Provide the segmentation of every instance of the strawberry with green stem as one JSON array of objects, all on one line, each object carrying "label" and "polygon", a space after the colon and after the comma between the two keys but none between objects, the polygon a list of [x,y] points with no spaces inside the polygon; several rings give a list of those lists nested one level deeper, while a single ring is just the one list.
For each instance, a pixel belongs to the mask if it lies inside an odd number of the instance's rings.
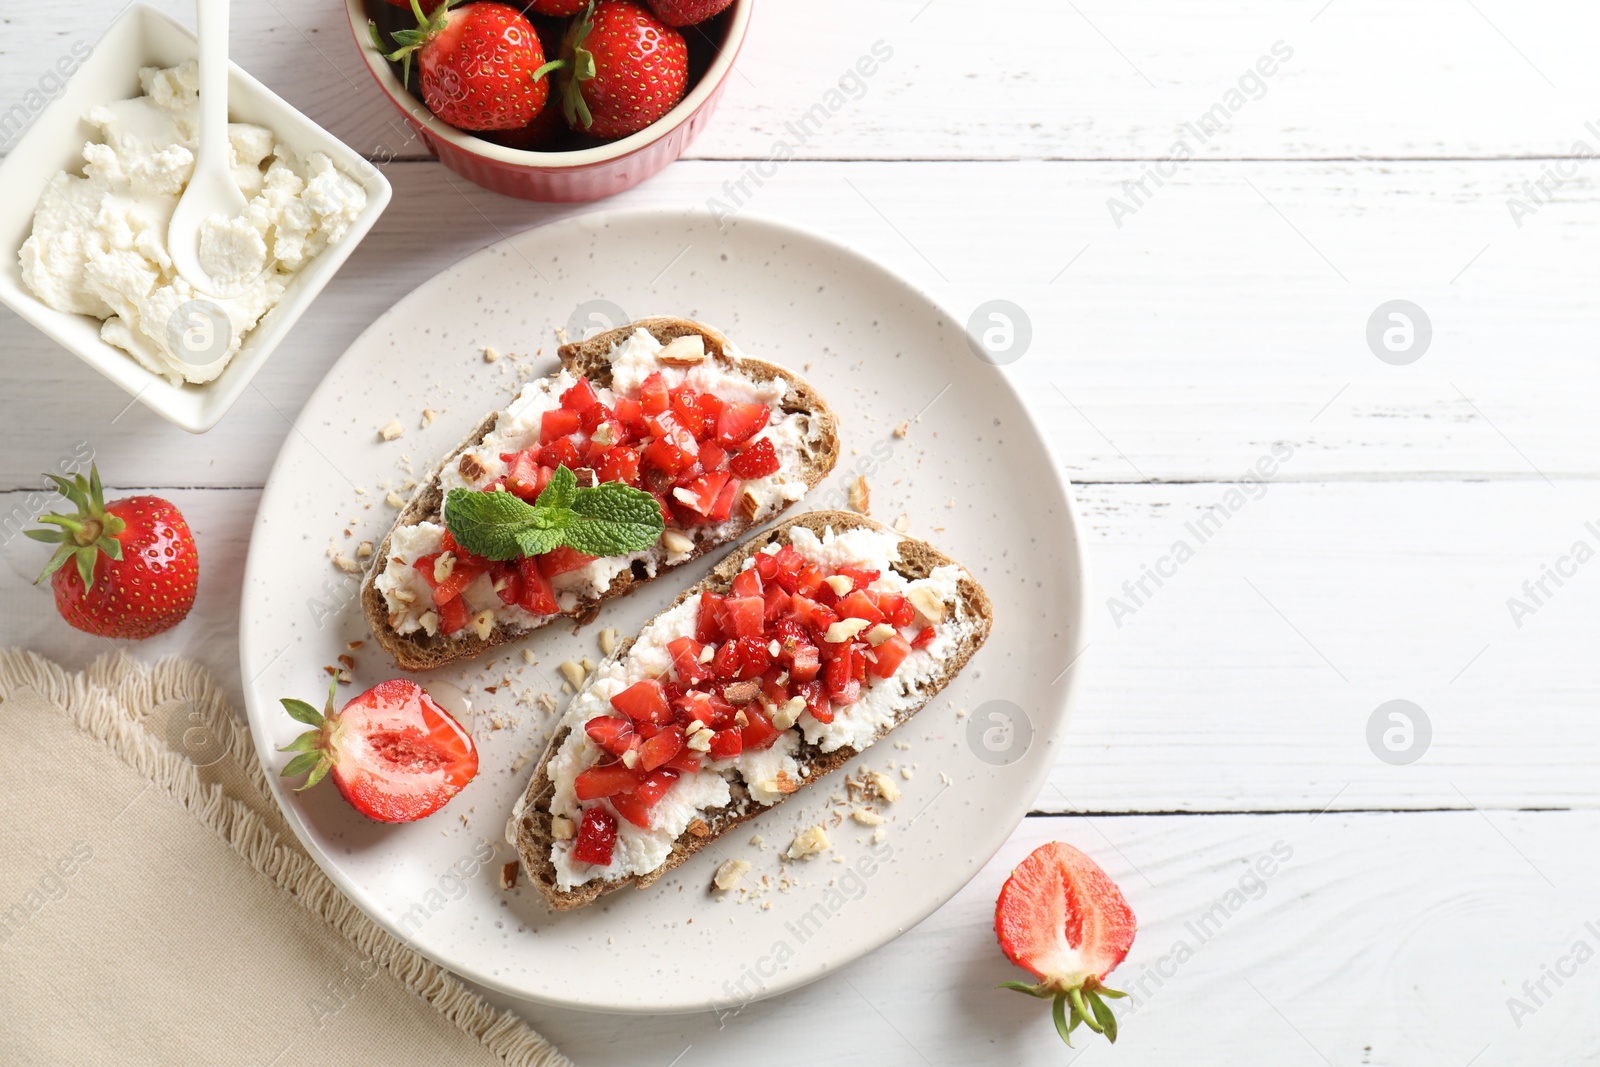
[{"label": "strawberry with green stem", "polygon": [[144,639],[172,628],[185,618],[194,604],[198,582],[198,559],[193,535],[180,511],[167,500],[143,494],[106,503],[97,467],[92,465],[89,477],[48,475],[75,510],[70,513],[41,515],[40,520],[51,527],[25,531],[31,539],[58,546],[38,580],[51,579],[58,614],[74,628],[113,639]]},{"label": "strawberry with green stem", "polygon": [[1081,1024],[1115,1042],[1118,1022],[1104,998],[1120,998],[1127,995],[1104,985],[1104,978],[1125,959],[1135,936],[1137,921],[1118,887],[1091,858],[1071,846],[1057,842],[1038,847],[1011,874],[997,899],[995,926],[999,943],[1009,958],[1041,979],[1035,984],[1009,980],[1002,987],[1052,1001],[1052,1016],[1059,1034],[1070,1045],[1070,1033]]},{"label": "strawberry with green stem", "polygon": [[630,0],[596,0],[572,25],[563,46],[562,105],[568,124],[575,130],[600,138],[615,138],[638,132],[662,117],[682,99],[688,84],[688,48],[681,34],[643,6]]}]

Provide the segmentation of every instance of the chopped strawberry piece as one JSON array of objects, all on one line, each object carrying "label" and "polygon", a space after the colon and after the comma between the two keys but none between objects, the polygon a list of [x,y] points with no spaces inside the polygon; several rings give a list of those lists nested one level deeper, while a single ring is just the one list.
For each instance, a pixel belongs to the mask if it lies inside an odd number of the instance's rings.
[{"label": "chopped strawberry piece", "polygon": [[724,602],[735,636],[741,637],[759,637],[763,629],[765,603],[759,595],[729,598]]},{"label": "chopped strawberry piece", "polygon": [[859,699],[861,684],[855,673],[855,654],[853,646],[846,645],[842,654],[837,655],[829,661],[823,672],[824,687],[831,701],[844,705],[852,704]]},{"label": "chopped strawberry piece", "polygon": [[733,728],[729,728],[715,731],[711,738],[708,755],[712,759],[731,759],[741,754],[743,747],[742,735],[739,729]]},{"label": "chopped strawberry piece", "polygon": [[597,807],[592,807],[585,812],[574,841],[573,858],[579,861],[604,866],[611,863],[617,832],[616,820],[611,814]]},{"label": "chopped strawberry piece", "polygon": [[703,469],[708,471],[720,469],[724,464],[727,454],[723,448],[711,440],[705,440],[700,443],[699,454],[699,459]]},{"label": "chopped strawberry piece", "polygon": [[679,775],[676,771],[663,767],[649,773],[639,780],[637,787],[632,793],[615,795],[610,798],[611,803],[625,819],[643,828],[648,828],[650,824],[649,812],[676,780]]},{"label": "chopped strawberry piece", "polygon": [[670,391],[670,405],[679,422],[693,434],[697,440],[705,438],[709,429],[704,412],[699,402],[699,396],[692,387],[685,385]]},{"label": "chopped strawberry piece", "polygon": [[538,452],[534,450],[525,450],[514,454],[507,458],[508,470],[505,480],[506,489],[520,498],[530,503],[534,501],[548,480],[551,473],[550,469],[541,467],[538,462]]},{"label": "chopped strawberry piece", "polygon": [[668,434],[656,437],[644,449],[642,456],[643,463],[673,477],[697,460],[698,450],[692,435],[680,427],[674,427]]},{"label": "chopped strawberry piece", "polygon": [[793,680],[797,682],[808,682],[816,678],[821,668],[820,654],[817,646],[809,642],[800,642],[792,653],[790,669]]},{"label": "chopped strawberry piece", "polygon": [[563,409],[580,413],[585,412],[600,404],[598,397],[587,377],[580,377],[574,385],[561,395],[560,402]]},{"label": "chopped strawberry piece", "polygon": [[433,587],[433,598],[436,605],[442,605],[459,597],[460,593],[488,569],[488,561],[457,558],[448,576]]},{"label": "chopped strawberry piece", "polygon": [[669,392],[660,373],[656,372],[648,376],[641,384],[639,400],[642,415],[647,416],[659,415],[667,411],[670,403]]},{"label": "chopped strawberry piece", "polygon": [[687,686],[698,684],[710,675],[705,666],[698,661],[705,645],[691,637],[680,637],[668,642],[668,651],[672,658],[674,673],[680,684]]},{"label": "chopped strawberry piece", "polygon": [[742,483],[739,479],[730,478],[723,486],[706,518],[711,522],[718,523],[725,521],[730,517]]},{"label": "chopped strawberry piece", "polygon": [[914,637],[910,643],[910,647],[914,649],[919,649],[927,647],[934,639],[936,635],[935,627],[929,626],[919,631]]},{"label": "chopped strawberry piece", "polygon": [[541,573],[550,578],[586,567],[598,557],[582,553],[566,546],[561,546],[537,557]]},{"label": "chopped strawberry piece", "polygon": [[806,701],[807,711],[819,722],[824,724],[831,723],[834,717],[833,709],[826,693],[824,684],[819,681],[807,681],[797,687],[797,694]]},{"label": "chopped strawberry piece", "polygon": [[779,569],[779,565],[774,553],[758,552],[753,556],[753,568],[762,581],[764,587],[776,579]]},{"label": "chopped strawberry piece", "polygon": [[884,620],[897,627],[909,626],[915,620],[915,610],[905,597],[891,593],[869,591],[867,595],[871,596],[884,616]]},{"label": "chopped strawberry piece", "polygon": [[726,449],[736,449],[766,426],[770,417],[770,409],[765,405],[757,403],[727,402],[718,417],[716,423],[716,442]]},{"label": "chopped strawberry piece", "polygon": [[628,749],[635,735],[633,725],[627,718],[609,715],[602,715],[591,718],[585,725],[585,732],[597,746],[611,755],[620,757],[622,753]]},{"label": "chopped strawberry piece", "polygon": [[730,595],[736,598],[761,596],[763,591],[763,583],[757,570],[752,567],[740,571],[733,579],[730,586]]},{"label": "chopped strawberry piece", "polygon": [[727,471],[712,471],[698,476],[687,485],[674,488],[672,493],[673,498],[700,516],[707,516],[713,509],[718,497],[729,477]]},{"label": "chopped strawberry piece", "polygon": [[674,724],[665,727],[646,741],[639,750],[639,764],[645,771],[651,771],[665,764],[683,749],[685,742],[684,730]]},{"label": "chopped strawberry piece", "polygon": [[523,557],[517,561],[518,573],[522,586],[522,595],[518,601],[518,605],[532,613],[540,615],[556,614],[559,608],[550,579],[542,573],[536,557]]},{"label": "chopped strawberry piece", "polygon": [[578,800],[588,800],[611,796],[618,793],[634,791],[639,781],[630,770],[620,762],[592,766],[580,771],[574,779],[574,791]]},{"label": "chopped strawberry piece", "polygon": [[541,417],[541,444],[548,444],[578,431],[581,425],[581,416],[575,411],[558,409],[544,412]]},{"label": "chopped strawberry piece", "polygon": [[695,639],[703,645],[719,641],[723,635],[725,613],[722,596],[709,591],[701,592],[697,615]]},{"label": "chopped strawberry piece", "polygon": [[612,706],[635,720],[648,721],[660,724],[671,720],[671,714],[661,684],[653,679],[647,679],[634,684],[609,699]]},{"label": "chopped strawberry piece", "polygon": [[561,437],[543,446],[540,450],[538,460],[541,466],[549,467],[553,470],[563,464],[571,469],[581,466],[581,457],[576,447],[568,437]]},{"label": "chopped strawberry piece", "polygon": [[436,552],[423,555],[414,562],[413,567],[424,579],[431,590],[437,585],[434,575],[435,564],[443,552]]},{"label": "chopped strawberry piece", "polygon": [[910,645],[900,634],[896,634],[871,649],[870,656],[875,658],[867,660],[867,671],[875,677],[886,678],[892,676],[912,649]]},{"label": "chopped strawberry piece", "polygon": [[826,585],[824,580],[826,576],[822,569],[813,565],[803,565],[797,575],[795,592],[808,597],[815,597],[823,591],[831,592]]},{"label": "chopped strawberry piece", "polygon": [[815,633],[820,634],[825,633],[829,626],[838,621],[838,614],[806,596],[796,593],[793,597],[793,611],[796,619]]},{"label": "chopped strawberry piece", "polygon": [[618,398],[613,405],[613,414],[616,420],[634,437],[640,437],[647,433],[640,401],[629,398]]},{"label": "chopped strawberry piece", "polygon": [[737,642],[731,638],[719,647],[710,665],[712,677],[722,680],[732,680],[738,677],[742,664]]},{"label": "chopped strawberry piece", "polygon": [[621,482],[634,486],[639,485],[640,455],[628,447],[618,445],[606,450],[604,458],[597,470],[599,480],[603,482]]},{"label": "chopped strawberry piece", "polygon": [[684,774],[693,774],[700,772],[702,756],[693,750],[684,749],[662,766],[666,768]]},{"label": "chopped strawberry piece", "polygon": [[461,597],[457,597],[437,606],[437,610],[440,620],[439,628],[441,632],[447,635],[454,633],[465,627],[471,621],[472,613]]},{"label": "chopped strawberry piece", "polygon": [[768,716],[758,705],[752,703],[744,708],[747,718],[747,725],[740,730],[742,749],[752,751],[764,749],[770,747],[781,733]]},{"label": "chopped strawberry piece", "polygon": [[881,576],[881,572],[877,570],[858,568],[850,566],[840,566],[836,573],[848,577],[852,580],[854,590],[860,590],[864,589]]},{"label": "chopped strawberry piece", "polygon": [[768,643],[769,639],[759,633],[753,636],[742,636],[737,639],[738,654],[741,666],[740,677],[746,679],[757,677],[766,671],[771,664],[772,659]]},{"label": "chopped strawberry piece", "polygon": [[871,624],[882,622],[884,617],[877,605],[865,592],[858,589],[840,600],[834,609],[840,617],[862,619]]},{"label": "chopped strawberry piece", "polygon": [[729,464],[732,472],[742,478],[751,479],[769,476],[778,472],[782,466],[772,442],[769,438],[760,438],[747,448],[737,454]]},{"label": "chopped strawberry piece", "polygon": [[763,595],[765,604],[764,617],[765,621],[769,623],[774,622],[781,618],[789,611],[792,604],[792,596],[774,584],[764,590]]}]

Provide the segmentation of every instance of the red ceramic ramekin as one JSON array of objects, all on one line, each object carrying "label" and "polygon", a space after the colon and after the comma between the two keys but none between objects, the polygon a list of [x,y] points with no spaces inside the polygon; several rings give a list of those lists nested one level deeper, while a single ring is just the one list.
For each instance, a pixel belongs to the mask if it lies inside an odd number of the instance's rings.
[{"label": "red ceramic ramekin", "polygon": [[491,143],[439,121],[404,88],[393,68],[372,46],[368,30],[368,4],[384,0],[345,0],[348,22],[360,52],[372,77],[437,160],[477,185],[508,196],[537,201],[591,201],[614,195],[634,186],[678,158],[711,117],[744,40],[755,0],[733,0],[725,36],[706,72],[671,111],[643,131],[597,147],[557,152],[524,151]]}]

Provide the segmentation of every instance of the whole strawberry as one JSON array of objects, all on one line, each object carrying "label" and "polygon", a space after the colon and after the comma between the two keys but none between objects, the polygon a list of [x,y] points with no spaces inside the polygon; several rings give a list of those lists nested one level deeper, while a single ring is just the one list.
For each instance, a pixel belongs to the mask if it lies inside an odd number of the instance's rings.
[{"label": "whole strawberry", "polygon": [[569,17],[583,12],[590,0],[532,0],[527,5],[528,9],[536,13],[548,16],[563,17]]},{"label": "whole strawberry", "polygon": [[718,14],[731,5],[732,0],[648,0],[650,6],[657,16],[668,25],[679,27],[697,24]]},{"label": "whole strawberry", "polygon": [[[418,62],[420,87],[424,103],[437,118],[459,129],[470,131],[509,130],[527,126],[543,107],[549,95],[548,73],[559,64],[547,64],[536,32],[521,11],[500,3],[472,3],[456,8],[447,0],[426,16],[417,2],[412,5],[418,20],[418,28],[394,32],[393,40],[401,46],[384,57],[404,64],[404,81],[409,82],[410,63],[414,53]],[[374,23],[368,23],[375,45],[384,50]]]},{"label": "whole strawberry", "polygon": [[597,0],[585,16],[574,23],[564,53],[563,111],[573,129],[601,138],[621,137],[641,130],[666,114],[683,97],[687,84],[688,51],[682,35],[639,4],[625,0]]},{"label": "whole strawberry", "polygon": [[194,604],[198,580],[198,559],[193,537],[180,511],[168,501],[154,496],[133,496],[105,504],[98,470],[92,466],[89,478],[76,474],[72,480],[50,475],[61,493],[76,507],[75,513],[42,515],[41,521],[60,528],[28,529],[29,538],[59,546],[38,580],[51,579],[59,615],[73,627],[92,634],[119,639],[144,639],[169,629],[184,619]]}]

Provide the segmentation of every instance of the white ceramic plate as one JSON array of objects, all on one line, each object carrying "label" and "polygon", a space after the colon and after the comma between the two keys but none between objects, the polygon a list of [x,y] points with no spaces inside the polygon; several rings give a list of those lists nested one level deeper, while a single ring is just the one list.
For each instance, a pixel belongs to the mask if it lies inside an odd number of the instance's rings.
[{"label": "white ceramic plate", "polygon": [[[1010,835],[1041,788],[1063,732],[1083,623],[1082,555],[1068,488],[1023,403],[996,367],[975,355],[962,325],[908,283],[843,246],[770,221],[744,217],[721,228],[702,212],[628,211],[585,216],[513,236],[461,261],[405,297],[352,344],[313,395],[288,438],[263,495],[251,542],[242,606],[242,663],[248,713],[258,752],[274,782],[287,757],[274,751],[299,732],[276,700],[293,695],[321,704],[329,666],[366,634],[354,578],[334,568],[327,554],[330,538],[353,557],[359,540],[380,541],[393,516],[381,485],[402,480],[406,457],[419,476],[510,392],[523,359],[536,375],[554,368],[555,329],[606,328],[617,315],[677,314],[714,323],[746,352],[802,371],[840,413],[844,450],[838,469],[798,509],[842,506],[846,480],[866,475],[873,514],[888,522],[906,513],[911,530],[967,565],[993,597],[997,625],[968,670],[907,725],[853,764],[889,770],[903,790],[876,845],[869,828],[838,818],[841,773],[815,784],[642,892],[622,891],[575,913],[552,913],[525,883],[509,893],[498,888],[499,865],[514,858],[502,828],[558,715],[522,703],[523,691],[550,692],[564,708],[556,666],[570,657],[600,658],[596,636],[603,626],[631,632],[705,572],[710,562],[676,572],[605,611],[581,632],[554,625],[523,642],[539,662],[529,666],[515,647],[484,664],[442,670],[420,680],[475,689],[470,726],[481,750],[480,776],[439,814],[409,826],[381,826],[356,815],[328,784],[303,794],[276,787],[288,820],[322,868],[366,913],[443,966],[494,989],[554,1005],[627,1012],[721,1011],[807,983],[902,934],[954,895]],[[769,881],[760,899],[717,899],[707,891],[717,864],[729,857],[752,862],[746,885]],[[827,821],[833,852],[784,865],[779,855],[800,828]],[[398,672],[372,643],[358,650],[347,697]],[[398,417],[407,430],[399,441],[380,442],[376,428]],[[482,345],[524,357],[485,362]],[[424,407],[442,412],[428,428],[419,427]]]}]

